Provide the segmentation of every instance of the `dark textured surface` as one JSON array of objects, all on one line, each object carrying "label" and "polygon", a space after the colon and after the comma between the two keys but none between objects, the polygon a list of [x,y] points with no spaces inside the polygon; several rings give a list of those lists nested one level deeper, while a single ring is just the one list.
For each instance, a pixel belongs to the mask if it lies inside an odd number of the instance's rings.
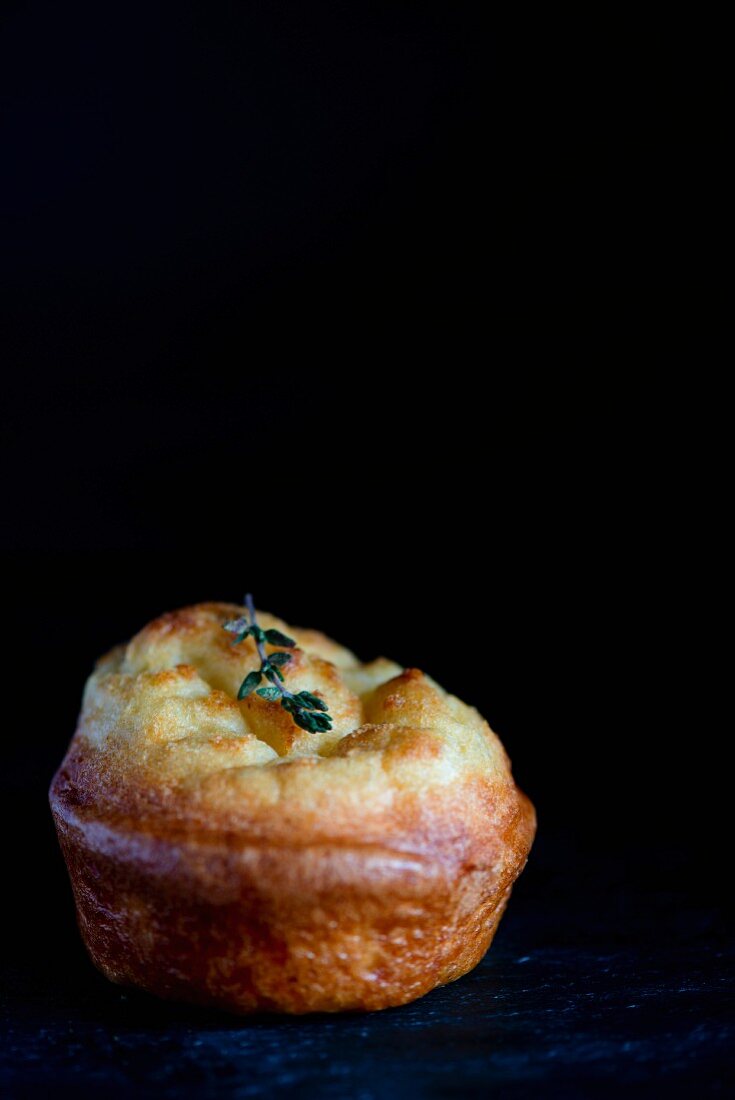
[{"label": "dark textured surface", "polygon": [[652,1095],[727,1094],[733,1085],[733,953],[725,934],[723,912],[712,900],[697,900],[670,885],[684,868],[681,852],[659,853],[652,864],[620,858],[593,861],[568,838],[557,836],[541,839],[487,958],[472,974],[414,1004],[375,1015],[244,1020],[163,1003],[110,985],[92,970],[75,935],[68,911],[48,924],[33,953],[10,960],[3,1017],[2,1069],[10,1095],[103,1088],[107,1095],[202,1096],[260,1097],[295,1092],[308,1098],[473,1095],[616,1095],[623,1088]]}]

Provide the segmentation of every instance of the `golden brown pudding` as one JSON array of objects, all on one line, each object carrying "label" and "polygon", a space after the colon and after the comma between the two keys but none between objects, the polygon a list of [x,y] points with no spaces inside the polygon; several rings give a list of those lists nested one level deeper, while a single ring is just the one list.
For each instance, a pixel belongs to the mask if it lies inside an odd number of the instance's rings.
[{"label": "golden brown pudding", "polygon": [[240,1012],[371,1010],[404,1003],[459,977],[478,963],[491,941],[515,880],[525,864],[535,830],[534,808],[513,782],[509,761],[498,738],[475,710],[449,695],[426,675],[382,659],[363,665],[352,653],[316,631],[292,628],[269,614],[259,613],[261,627],[283,630],[298,643],[284,669],[288,690],[312,692],[328,705],[332,729],[314,733],[300,728],[279,702],[254,693],[237,700],[242,679],[260,665],[253,638],[236,645],[222,626],[244,610],[236,605],[208,603],[165,614],[101,660],[87,684],[77,731],[50,789],[51,806],[73,888],[82,936],[96,965],[114,982],[142,987],[162,997],[184,999]]}]

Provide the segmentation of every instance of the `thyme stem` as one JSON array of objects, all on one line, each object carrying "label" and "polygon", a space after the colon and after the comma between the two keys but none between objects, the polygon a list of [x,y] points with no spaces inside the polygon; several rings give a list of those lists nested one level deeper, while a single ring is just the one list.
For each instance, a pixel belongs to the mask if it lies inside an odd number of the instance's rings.
[{"label": "thyme stem", "polygon": [[[295,648],[296,642],[276,628],[263,630],[258,623],[253,595],[248,593],[245,600],[247,615],[224,623],[224,629],[236,635],[233,645],[239,644],[247,637],[252,636],[260,659],[260,669],[249,672],[241,684],[237,697],[242,700],[254,692],[259,696],[270,701],[279,700],[282,707],[289,713],[296,724],[309,733],[325,732],[332,729],[332,720],[327,703],[319,696],[305,690],[293,694],[284,686],[282,668],[292,660],[292,654],[283,651]],[[278,652],[267,654],[265,647],[266,643],[278,648]],[[268,686],[259,686],[265,677]]]},{"label": "thyme stem", "polygon": [[[247,593],[245,600],[251,627],[258,627],[254,602],[252,594]],[[268,658],[263,643],[256,632],[253,632],[256,648],[262,664],[268,664]],[[293,698],[292,693],[289,692],[276,676],[271,682],[282,697]]]}]

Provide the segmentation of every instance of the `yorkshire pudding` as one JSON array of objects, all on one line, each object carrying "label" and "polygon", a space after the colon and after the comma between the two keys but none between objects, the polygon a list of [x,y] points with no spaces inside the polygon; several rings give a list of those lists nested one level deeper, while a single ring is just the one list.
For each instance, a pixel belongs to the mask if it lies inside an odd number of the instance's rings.
[{"label": "yorkshire pudding", "polygon": [[78,728],[49,792],[52,811],[73,889],[82,936],[94,962],[111,981],[143,988],[162,997],[188,1000],[241,1013],[373,1010],[406,1003],[466,973],[480,961],[492,939],[516,878],[525,864],[536,826],[532,804],[515,786],[502,744],[477,711],[447,693],[425,674],[381,659],[363,665],[352,653],[316,631],[292,628],[266,612],[258,615],[262,627],[283,630],[298,643],[285,670],[288,689],[312,691],[328,705],[334,728],[314,734],[299,728],[279,702],[255,695],[237,699],[242,678],[260,665],[252,637],[235,646],[222,624],[244,611],[234,604],[206,603],[165,614],[100,660],[87,684]]}]

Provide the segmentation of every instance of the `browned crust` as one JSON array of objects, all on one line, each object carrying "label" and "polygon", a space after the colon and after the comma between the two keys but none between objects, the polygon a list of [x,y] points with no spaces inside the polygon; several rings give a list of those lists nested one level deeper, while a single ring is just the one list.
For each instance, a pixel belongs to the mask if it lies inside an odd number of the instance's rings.
[{"label": "browned crust", "polygon": [[[322,756],[289,756],[289,730],[281,731],[281,760],[228,768],[228,745],[186,750],[183,766],[176,752],[163,756],[156,747],[163,737],[157,710],[146,709],[142,735],[133,744],[126,728],[135,718],[127,701],[126,717],[108,737],[109,714],[92,693],[75,738],[50,790],[51,807],[74,892],[81,932],[94,963],[113,981],[140,987],[162,997],[186,1000],[239,1012],[372,1010],[405,1003],[468,972],[485,954],[531,845],[536,822],[532,805],[516,788],[498,741],[481,719],[412,670],[391,678],[354,702],[344,695],[345,723],[357,711],[367,723],[324,746]],[[141,681],[140,691],[189,691],[191,676],[164,669]],[[206,720],[229,713],[230,699],[217,689],[206,697]],[[197,638],[197,609],[188,609],[180,631]],[[335,678],[331,663],[323,683]]]},{"label": "browned crust", "polygon": [[504,855],[498,868],[454,865],[374,846],[313,845],[308,847],[188,842],[119,831],[78,818],[54,801],[54,814],[76,901],[81,932],[93,961],[112,981],[141,987],[162,997],[187,1000],[244,1013],[259,1010],[298,1013],[355,1009],[372,1010],[405,1003],[468,972],[482,958],[492,939],[514,881],[525,862],[535,824],[531,804],[520,795],[517,810],[503,836],[495,839]]}]

